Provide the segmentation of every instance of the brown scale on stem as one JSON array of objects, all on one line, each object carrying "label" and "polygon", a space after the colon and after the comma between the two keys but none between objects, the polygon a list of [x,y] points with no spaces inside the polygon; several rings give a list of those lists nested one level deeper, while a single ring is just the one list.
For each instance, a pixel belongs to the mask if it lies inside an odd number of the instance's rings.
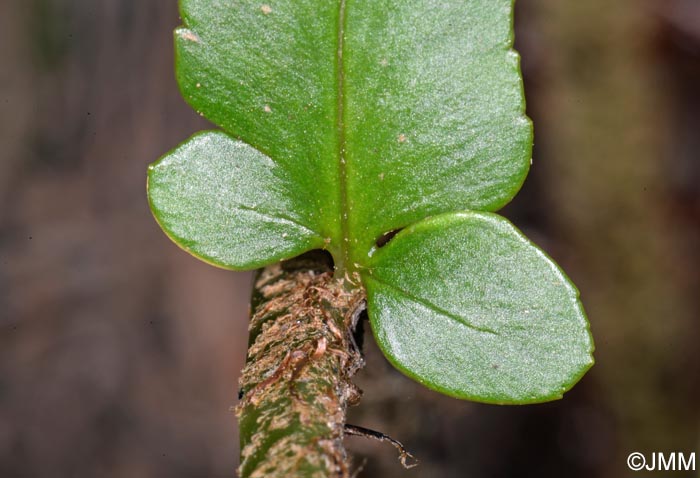
[{"label": "brown scale on stem", "polygon": [[344,478],[349,477],[349,467],[343,441],[347,405],[358,403],[361,393],[351,381],[352,376],[363,366],[363,359],[352,335],[360,311],[364,309],[364,292],[358,287],[348,288],[344,280],[334,279],[331,271],[305,259],[265,268],[258,276],[255,285],[252,316],[250,324],[251,335],[246,366],[240,379],[241,399],[236,409],[240,422],[242,452],[239,472],[242,477],[293,477],[298,476]]}]

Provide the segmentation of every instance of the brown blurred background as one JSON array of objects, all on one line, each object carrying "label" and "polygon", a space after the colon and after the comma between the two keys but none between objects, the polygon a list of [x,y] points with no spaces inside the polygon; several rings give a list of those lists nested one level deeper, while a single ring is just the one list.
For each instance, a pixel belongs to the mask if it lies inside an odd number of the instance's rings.
[{"label": "brown blurred background", "polygon": [[[210,127],[181,100],[173,76],[172,30],[178,23],[176,0],[4,0],[0,1],[0,361],[0,477],[211,478],[232,476],[238,460],[236,423],[228,408],[236,403],[237,376],[244,360],[250,275],[222,271],[196,261],[170,243],[149,215],[144,188],[146,165],[198,129]],[[528,407],[498,407],[455,401],[424,389],[392,370],[368,339],[368,367],[359,379],[365,391],[363,403],[351,412],[351,422],[381,430],[403,441],[422,461],[417,469],[402,471],[390,446],[351,438],[347,441],[367,477],[632,477],[624,462],[631,451],[693,452],[700,444],[700,1],[586,0],[520,0],[517,6],[517,45],[522,55],[529,112],[536,126],[535,162],[526,186],[504,213],[562,264],[581,290],[597,343],[597,364],[563,401]]]}]

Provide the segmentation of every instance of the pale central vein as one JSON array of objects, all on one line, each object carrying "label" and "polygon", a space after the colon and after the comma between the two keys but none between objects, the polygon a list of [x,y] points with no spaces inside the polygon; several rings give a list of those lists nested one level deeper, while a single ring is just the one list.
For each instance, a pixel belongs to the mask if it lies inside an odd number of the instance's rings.
[{"label": "pale central vein", "polygon": [[371,276],[364,279],[376,282],[388,288],[394,289],[395,291],[404,296],[410,301],[417,303],[427,308],[440,315],[442,315],[474,331],[498,336],[500,334],[497,330],[482,326],[477,325],[469,321],[467,317],[464,317],[449,311],[440,307],[428,300],[413,294],[398,286]]},{"label": "pale central vein", "polygon": [[337,51],[337,118],[339,173],[340,213],[341,238],[340,253],[336,265],[336,274],[341,276],[346,272],[349,265],[349,260],[348,207],[347,180],[346,147],[344,116],[345,105],[344,90],[344,71],[343,56],[345,28],[345,14],[346,0],[340,0],[339,5]]}]

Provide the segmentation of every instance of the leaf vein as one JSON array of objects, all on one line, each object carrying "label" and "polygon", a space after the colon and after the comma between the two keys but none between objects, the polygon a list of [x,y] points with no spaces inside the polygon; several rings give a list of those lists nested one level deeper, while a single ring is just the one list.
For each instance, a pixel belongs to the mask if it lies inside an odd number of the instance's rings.
[{"label": "leaf vein", "polygon": [[365,276],[364,280],[370,279],[370,280],[392,289],[403,295],[410,300],[415,302],[437,313],[445,316],[475,331],[489,334],[497,336],[500,335],[497,331],[489,328],[475,325],[469,322],[465,319],[444,309],[425,299],[414,295],[403,289],[397,286],[378,279],[373,276]]},{"label": "leaf vein", "polygon": [[339,0],[337,54],[336,60],[337,78],[337,111],[338,153],[340,208],[341,242],[339,246],[340,252],[336,265],[336,273],[342,275],[349,264],[349,234],[348,213],[347,168],[345,151],[346,147],[345,126],[344,116],[345,112],[344,77],[344,68],[343,57],[346,11],[346,0]]},{"label": "leaf vein", "polygon": [[265,213],[251,207],[242,205],[237,205],[232,207],[233,210],[236,210],[248,212],[270,219],[274,221],[285,221],[295,225],[302,229],[315,235],[320,239],[324,236],[318,232],[299,222],[293,219],[282,215],[276,214]]}]

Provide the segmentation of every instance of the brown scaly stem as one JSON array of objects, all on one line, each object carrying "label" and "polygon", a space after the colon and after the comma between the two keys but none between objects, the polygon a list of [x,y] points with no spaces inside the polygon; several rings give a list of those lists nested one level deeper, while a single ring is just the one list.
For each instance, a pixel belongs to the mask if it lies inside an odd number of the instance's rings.
[{"label": "brown scaly stem", "polygon": [[241,464],[238,471],[242,478],[268,477],[303,478],[348,478],[349,466],[343,442],[347,406],[359,402],[360,392],[351,382],[351,378],[363,365],[363,359],[353,339],[352,332],[360,312],[364,309],[364,291],[358,287],[348,287],[348,281],[334,279],[331,269],[311,257],[302,258],[265,268],[258,274],[254,287],[248,356],[240,381],[241,399],[236,411],[239,420],[241,437]]}]

